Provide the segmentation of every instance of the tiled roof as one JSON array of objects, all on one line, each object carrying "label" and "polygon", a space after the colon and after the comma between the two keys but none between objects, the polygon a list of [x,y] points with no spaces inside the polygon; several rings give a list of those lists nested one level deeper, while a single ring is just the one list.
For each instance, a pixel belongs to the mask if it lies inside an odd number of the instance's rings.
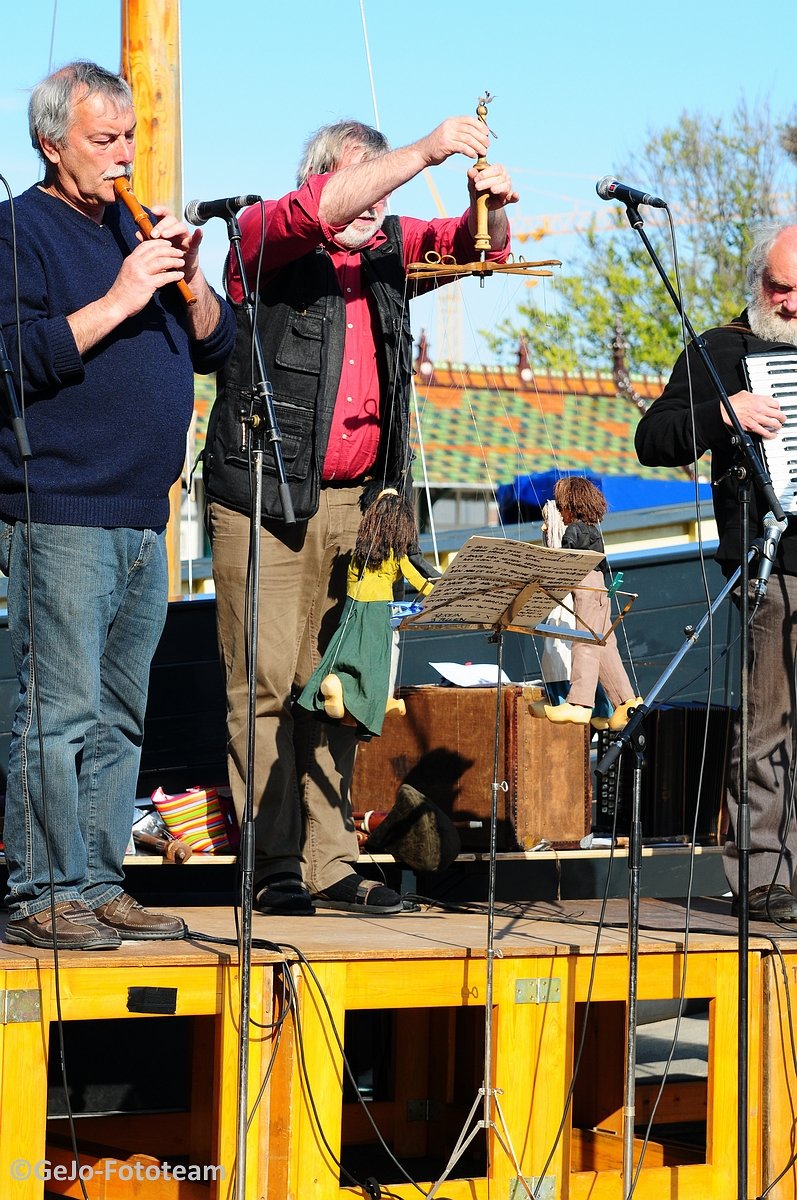
[{"label": "tiled roof", "polygon": [[194,382],[194,398],[195,436],[198,450],[204,445],[207,428],[207,421],[215,396],[216,384],[215,375],[205,376],[195,375]]},{"label": "tiled roof", "polygon": [[[449,364],[434,367],[424,380],[423,373],[415,375],[421,431],[428,476],[432,485],[490,488],[513,480],[518,473],[587,468],[599,475],[631,475],[672,480],[673,470],[641,467],[633,447],[634,430],[642,411],[630,400],[619,395],[610,376],[535,375],[524,381],[516,371],[487,368],[452,368]],[[663,390],[663,379],[632,379],[633,390],[645,402],[651,401]]]},{"label": "tiled roof", "polygon": [[[586,468],[600,475],[633,475],[670,480],[680,477],[672,469],[641,467],[634,452],[633,438],[640,411],[631,400],[618,394],[611,376],[538,374],[523,380],[516,369],[433,365],[427,360],[415,376],[423,448],[429,480],[432,487],[494,488],[525,472]],[[196,448],[202,447],[215,390],[214,377],[195,377]],[[654,399],[665,385],[662,378],[632,378],[633,391],[646,403]],[[412,415],[413,443],[417,452],[420,442],[414,411]],[[420,466],[416,462],[415,479],[420,480]]]}]

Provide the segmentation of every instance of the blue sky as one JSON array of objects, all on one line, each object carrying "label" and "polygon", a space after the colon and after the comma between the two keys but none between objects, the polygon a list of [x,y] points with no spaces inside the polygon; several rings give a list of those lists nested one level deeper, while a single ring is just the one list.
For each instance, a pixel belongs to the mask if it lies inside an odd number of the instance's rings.
[{"label": "blue sky", "polygon": [[[643,145],[649,132],[674,122],[682,110],[729,114],[742,94],[751,102],[768,100],[776,117],[792,116],[797,106],[793,51],[797,35],[797,4],[771,0],[758,20],[739,0],[674,0],[667,6],[571,1],[506,0],[498,6],[447,0],[363,0],[381,126],[395,146],[415,140],[448,115],[472,111],[485,88],[495,95],[488,121],[498,136],[489,156],[510,166],[522,199],[510,215],[518,228],[534,228],[544,215],[571,214],[573,225],[607,206],[595,196],[595,182],[605,174],[618,172]],[[375,123],[359,0],[313,0],[279,5],[262,0],[223,4],[209,0],[182,0],[184,199],[254,192],[273,197],[290,189],[303,140],[318,125],[349,115]],[[118,69],[120,58],[120,0],[6,0],[0,56],[0,169],[16,194],[38,178],[37,161],[26,137],[27,89],[48,72],[54,12],[53,66],[81,56]],[[515,278],[462,284],[462,353],[470,361],[490,360],[479,331],[499,321],[528,296],[523,282]],[[449,214],[465,207],[465,159],[455,159],[434,171],[435,183]],[[393,210],[421,216],[436,215],[435,201],[422,178],[394,195]],[[217,284],[225,248],[225,224],[214,220],[206,226],[205,270]],[[579,245],[571,234],[527,244],[522,253],[573,260]],[[432,356],[440,355],[443,330],[432,300],[414,305],[413,326],[430,330]],[[657,190],[654,180],[626,179],[642,189]]]}]

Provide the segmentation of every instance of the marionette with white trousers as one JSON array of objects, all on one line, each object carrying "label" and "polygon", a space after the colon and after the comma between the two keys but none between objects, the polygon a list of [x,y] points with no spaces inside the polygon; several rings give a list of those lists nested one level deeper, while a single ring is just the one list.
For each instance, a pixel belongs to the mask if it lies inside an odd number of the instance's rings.
[{"label": "marionette with white trousers", "polygon": [[[603,645],[589,639],[575,639],[572,644],[570,686],[566,699],[557,705],[539,701],[532,706],[533,715],[558,723],[593,724],[596,728],[623,729],[629,718],[629,710],[642,703],[642,698],[636,695],[621,660],[614,632],[609,632]],[[604,552],[604,544],[599,525],[607,510],[606,500],[601,491],[586,478],[574,476],[558,480],[554,489],[554,503],[564,527],[561,537],[561,548]],[[605,557],[572,594],[577,629],[591,631],[603,638],[611,626],[611,613],[607,586],[608,566]],[[596,693],[600,682],[615,710],[610,717],[593,717]],[[557,520],[552,507],[546,514],[548,527]]]}]

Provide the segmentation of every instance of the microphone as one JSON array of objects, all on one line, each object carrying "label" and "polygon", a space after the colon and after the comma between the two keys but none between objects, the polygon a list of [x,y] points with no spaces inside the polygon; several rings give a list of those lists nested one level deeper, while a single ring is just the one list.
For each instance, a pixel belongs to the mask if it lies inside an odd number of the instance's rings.
[{"label": "microphone", "polygon": [[241,209],[260,202],[262,198],[258,195],[251,194],[208,201],[192,200],[187,203],[184,214],[185,220],[192,225],[200,226],[206,223],[208,219],[217,216],[224,218],[234,215]]},{"label": "microphone", "polygon": [[754,588],[754,602],[757,606],[764,598],[781,535],[787,529],[787,520],[778,521],[772,512],[768,512],[763,518],[764,530],[764,539],[757,539],[760,549],[758,572]]},{"label": "microphone", "polygon": [[11,364],[1,330],[0,333],[0,378],[5,396],[10,418],[10,422],[15,435],[21,458],[26,461],[32,458],[32,453],[23,416],[18,401],[15,388]]},{"label": "microphone", "polygon": [[641,204],[659,208],[668,208],[665,200],[641,191],[619,182],[610,175],[605,175],[596,185],[596,191],[600,198],[607,200],[617,199],[629,206],[635,207]]}]

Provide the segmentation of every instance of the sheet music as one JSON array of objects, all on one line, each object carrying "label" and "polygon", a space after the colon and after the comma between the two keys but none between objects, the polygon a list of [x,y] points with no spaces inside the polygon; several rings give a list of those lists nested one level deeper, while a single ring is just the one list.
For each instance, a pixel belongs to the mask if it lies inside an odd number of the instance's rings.
[{"label": "sheet music", "polygon": [[762,451],[773,483],[773,487],[785,513],[797,514],[797,352],[775,351],[747,356],[743,359],[749,391],[777,399],[785,417],[785,423],[774,440],[761,439]]},{"label": "sheet music", "polygon": [[523,603],[511,620],[512,627],[531,630],[548,615],[564,597],[582,582],[588,572],[597,568],[605,555],[592,551],[549,548],[513,540],[474,536],[469,539],[423,602],[423,611],[405,622],[410,627],[454,624],[472,628],[493,628],[500,624],[524,590]]}]

